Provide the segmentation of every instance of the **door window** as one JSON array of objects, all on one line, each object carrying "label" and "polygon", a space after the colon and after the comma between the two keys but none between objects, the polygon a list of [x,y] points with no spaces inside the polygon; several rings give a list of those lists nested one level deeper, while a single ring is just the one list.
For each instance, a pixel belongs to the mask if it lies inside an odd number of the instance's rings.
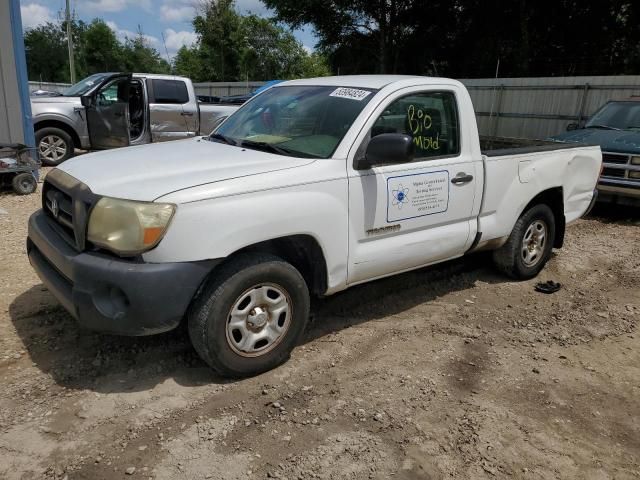
[{"label": "door window", "polygon": [[112,82],[102,87],[97,93],[97,105],[104,107],[112,105],[116,103],[126,103],[127,99],[126,88],[128,87],[129,79],[117,79]]},{"label": "door window", "polygon": [[189,97],[186,85],[184,81],[176,80],[166,80],[154,79],[152,81],[151,80],[154,98],[154,103],[167,104],[183,104],[189,102]]},{"label": "door window", "polygon": [[427,159],[431,157],[456,156],[460,153],[460,140],[457,107],[455,97],[452,92],[429,92],[408,95],[400,98],[390,103],[374,124],[371,130],[371,137],[384,133],[402,133],[412,136],[416,151],[415,160]]}]

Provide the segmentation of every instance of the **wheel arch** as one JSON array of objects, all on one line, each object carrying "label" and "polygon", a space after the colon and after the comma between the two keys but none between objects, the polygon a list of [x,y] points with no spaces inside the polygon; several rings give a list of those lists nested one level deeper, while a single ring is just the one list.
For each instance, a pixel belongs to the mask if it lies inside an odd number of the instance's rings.
[{"label": "wheel arch", "polygon": [[553,245],[554,248],[562,248],[564,241],[566,222],[564,211],[564,204],[563,187],[555,187],[543,191],[537,194],[524,208],[520,213],[519,217],[533,207],[540,204],[546,204],[551,210],[553,212],[555,224],[555,235]]},{"label": "wheel arch", "polygon": [[237,250],[227,257],[225,261],[214,267],[210,275],[215,275],[220,266],[245,253],[270,253],[293,265],[301,274],[305,280],[310,292],[321,297],[328,289],[327,264],[323,250],[316,238],[307,234],[295,234],[254,243]]},{"label": "wheel arch", "polygon": [[34,125],[34,133],[44,128],[58,128],[66,132],[71,138],[74,144],[74,148],[79,148],[82,146],[79,136],[73,127],[62,121],[58,120],[45,119],[37,122]]}]

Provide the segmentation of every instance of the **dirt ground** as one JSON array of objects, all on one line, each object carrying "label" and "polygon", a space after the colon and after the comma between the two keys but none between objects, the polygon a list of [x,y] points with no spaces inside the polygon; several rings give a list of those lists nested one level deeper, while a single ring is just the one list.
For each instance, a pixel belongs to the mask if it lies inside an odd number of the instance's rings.
[{"label": "dirt ground", "polygon": [[[307,337],[284,366],[255,378],[233,382],[216,377],[193,352],[184,329],[154,337],[137,338],[111,337],[80,330],[37,279],[25,255],[26,220],[39,205],[39,194],[21,198],[8,193],[0,195],[0,479],[312,479],[486,479],[501,478],[548,479],[640,479],[640,211],[604,208],[568,228],[565,248],[557,251],[537,281],[511,282],[493,271],[488,255],[476,256],[360,286],[315,303]],[[552,296],[534,292],[534,283],[551,279],[561,282],[564,288]]]}]

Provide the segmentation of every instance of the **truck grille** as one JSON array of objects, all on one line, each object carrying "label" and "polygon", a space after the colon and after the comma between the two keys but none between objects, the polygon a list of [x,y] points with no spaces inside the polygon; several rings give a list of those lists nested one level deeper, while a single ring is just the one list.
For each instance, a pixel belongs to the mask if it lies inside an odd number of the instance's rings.
[{"label": "truck grille", "polygon": [[45,187],[43,195],[43,200],[45,209],[48,215],[61,226],[69,237],[75,238],[73,219],[72,199],[70,195],[57,188],[48,182],[45,182]]},{"label": "truck grille", "polygon": [[602,177],[617,178],[628,178],[628,166],[630,162],[630,156],[625,154],[609,153],[603,153],[603,166]]},{"label": "truck grille", "polygon": [[65,241],[78,251],[84,250],[86,243],[86,234],[88,213],[92,205],[96,202],[98,197],[93,194],[87,186],[60,170],[53,170],[46,176],[43,186],[42,206],[49,219],[52,226]]}]

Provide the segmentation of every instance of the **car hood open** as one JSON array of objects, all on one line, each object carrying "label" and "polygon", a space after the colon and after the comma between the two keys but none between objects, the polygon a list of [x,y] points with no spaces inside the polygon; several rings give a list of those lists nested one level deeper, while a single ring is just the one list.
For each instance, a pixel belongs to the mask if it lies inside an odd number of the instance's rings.
[{"label": "car hood open", "polygon": [[84,183],[96,194],[133,200],[152,201],[167,194],[192,187],[242,177],[302,166],[311,163],[315,159],[291,157],[242,148],[198,138],[124,148],[78,156],[65,162],[58,168]]}]

